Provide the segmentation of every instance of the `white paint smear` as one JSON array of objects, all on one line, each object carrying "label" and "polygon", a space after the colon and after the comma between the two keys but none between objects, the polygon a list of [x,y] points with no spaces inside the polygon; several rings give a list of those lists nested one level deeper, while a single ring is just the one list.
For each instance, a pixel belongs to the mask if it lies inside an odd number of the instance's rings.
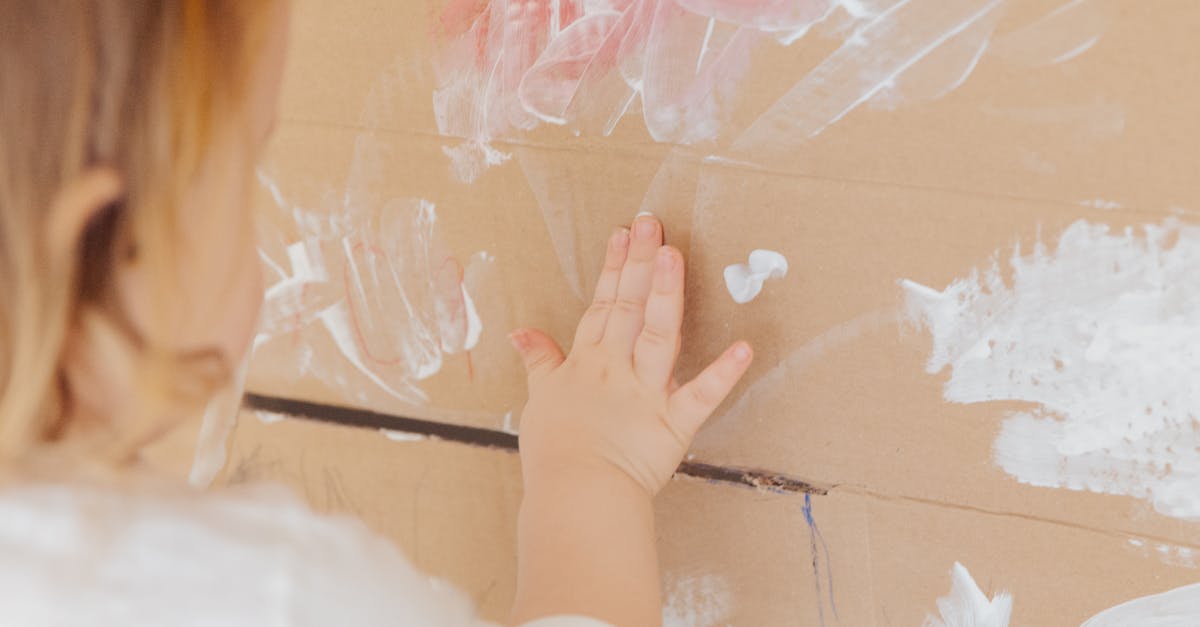
[{"label": "white paint smear", "polygon": [[1106,610],[1084,622],[1081,627],[1193,627],[1200,623],[1200,584],[1193,584],[1166,592],[1133,600]]},{"label": "white paint smear", "polygon": [[1116,8],[1115,0],[1072,0],[1057,7],[1038,20],[997,39],[993,46],[993,53],[1000,57],[1026,65],[1036,66],[1066,62],[1084,53],[1096,44],[1111,20]]},{"label": "white paint smear", "polygon": [[939,616],[928,615],[924,623],[924,627],[1007,627],[1010,621],[1013,599],[1006,591],[997,592],[990,601],[973,579],[967,569],[961,564],[956,562],[951,571],[951,589],[949,595],[936,600]]},{"label": "white paint smear", "polygon": [[940,291],[904,280],[910,312],[933,333],[933,350],[926,369],[931,373],[951,368],[943,397],[958,404],[1013,400],[1029,404],[1024,410],[1009,411],[994,445],[995,463],[1023,483],[1145,498],[1163,515],[1200,521],[1200,387],[1194,383],[1200,360],[1200,228],[1171,219],[1161,224],[1114,232],[1104,225],[1080,220],[1066,230],[1053,250],[1040,243],[1027,255],[1017,249],[1009,261],[1012,279],[1006,279],[999,264],[955,281]]},{"label": "white paint smear", "polygon": [[668,579],[668,592],[663,609],[663,627],[716,627],[727,622],[732,612],[732,600],[728,582],[721,576],[709,574],[697,576],[672,577]]},{"label": "white paint smear", "polygon": [[742,304],[752,301],[761,291],[766,280],[782,278],[787,275],[788,265],[786,258],[780,253],[771,250],[757,249],[749,254],[748,263],[728,265],[724,270],[724,278],[727,289],[735,302]]},{"label": "white paint smear", "polygon": [[421,199],[373,197],[374,143],[360,138],[355,164],[340,206],[327,211],[303,209],[287,202],[266,173],[260,174],[288,219],[294,222],[300,237],[285,247],[286,259],[273,260],[283,276],[267,289],[255,354],[272,353],[257,361],[259,370],[270,367],[285,370],[284,376],[313,375],[358,402],[385,402],[390,399],[422,404],[427,397],[418,383],[440,371],[447,356],[472,350],[483,332],[483,323],[463,277],[492,262],[486,254],[472,256],[465,266],[438,243],[434,233],[437,217],[434,205]]},{"label": "white paint smear", "polygon": [[1000,107],[989,105],[982,106],[981,111],[990,115],[1007,118],[1033,125],[1051,126],[1070,129],[1082,140],[1105,139],[1118,137],[1124,133],[1126,126],[1125,112],[1122,105],[1099,98],[1092,102],[1086,103],[1028,107]]},{"label": "white paint smear", "polygon": [[208,487],[226,465],[229,441],[237,422],[238,413],[241,408],[249,354],[242,358],[234,374],[233,380],[210,399],[206,407],[197,439],[188,481],[191,486],[202,488]]},{"label": "white paint smear", "polygon": [[[1101,38],[1111,12],[1112,0],[1067,0],[1036,20],[997,36],[995,31],[1008,0],[631,0],[558,3],[522,2],[491,0],[468,9],[460,2],[440,17],[447,36],[434,68],[439,82],[433,98],[437,128],[444,135],[464,138],[466,143],[446,151],[460,180],[472,180],[484,168],[505,161],[488,143],[497,138],[514,138],[541,123],[564,125],[578,133],[609,134],[626,114],[640,113],[647,131],[655,141],[678,144],[734,141],[733,149],[760,161],[799,146],[866,102],[888,108],[940,98],[964,83],[988,50],[1019,62],[1036,65],[1061,62],[1083,53]],[[743,98],[741,84],[752,74],[754,53],[760,46],[789,46],[805,37],[814,26],[835,23],[823,33],[844,38],[844,44],[801,78],[762,117],[735,124]]]},{"label": "white paint smear", "polygon": [[980,20],[988,17],[1004,0],[963,0],[946,3],[917,0],[905,0],[871,21],[805,77],[755,122],[734,142],[733,149],[740,153],[755,153],[775,157],[812,138],[884,89],[892,85],[903,73]]},{"label": "white paint smear", "polygon": [[469,140],[455,146],[446,146],[442,148],[443,153],[450,158],[452,171],[456,180],[463,183],[472,183],[489,167],[499,165],[511,159],[512,155],[496,149],[488,143],[480,141]]}]

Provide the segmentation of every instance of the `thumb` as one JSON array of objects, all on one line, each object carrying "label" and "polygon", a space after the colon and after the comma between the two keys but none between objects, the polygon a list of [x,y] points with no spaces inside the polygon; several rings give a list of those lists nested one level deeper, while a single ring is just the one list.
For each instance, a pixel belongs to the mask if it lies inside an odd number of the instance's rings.
[{"label": "thumb", "polygon": [[534,329],[519,329],[510,334],[510,340],[522,359],[528,376],[531,381],[547,374],[553,370],[564,361],[564,354],[555,341],[542,331]]}]

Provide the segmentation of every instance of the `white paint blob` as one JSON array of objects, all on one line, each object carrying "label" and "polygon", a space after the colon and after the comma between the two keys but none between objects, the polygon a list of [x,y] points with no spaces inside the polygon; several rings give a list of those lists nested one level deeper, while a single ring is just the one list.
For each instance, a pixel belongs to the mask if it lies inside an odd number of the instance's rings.
[{"label": "white paint blob", "polygon": [[728,265],[724,270],[724,277],[726,286],[731,296],[735,302],[742,304],[752,301],[761,291],[766,280],[781,278],[787,274],[788,266],[786,258],[778,252],[762,249],[756,249],[749,254],[748,263]]},{"label": "white paint blob", "polygon": [[728,583],[723,577],[711,574],[696,576],[668,577],[668,591],[663,608],[663,627],[715,627],[727,623],[732,611],[732,601]]},{"label": "white paint blob", "polygon": [[927,372],[953,371],[943,390],[945,399],[959,403],[1015,401],[1028,403],[1025,409],[1009,411],[994,445],[995,463],[1023,483],[1145,498],[1163,515],[1200,521],[1200,387],[1194,383],[1200,360],[1200,227],[1170,221],[1114,233],[1105,225],[1079,221],[1067,228],[1053,251],[1040,243],[1027,256],[1016,250],[1010,260],[1011,279],[1006,279],[999,264],[955,281],[940,291],[904,280],[910,312],[930,330],[934,341]]},{"label": "white paint blob", "polygon": [[1136,599],[1106,610],[1084,622],[1081,627],[1193,627],[1200,623],[1200,584],[1193,584],[1166,592]]},{"label": "white paint blob", "polygon": [[928,615],[922,626],[927,627],[1007,627],[1010,621],[1013,599],[1006,591],[997,592],[990,601],[973,579],[967,569],[956,561],[951,571],[951,589],[949,595],[937,599],[938,616]]}]

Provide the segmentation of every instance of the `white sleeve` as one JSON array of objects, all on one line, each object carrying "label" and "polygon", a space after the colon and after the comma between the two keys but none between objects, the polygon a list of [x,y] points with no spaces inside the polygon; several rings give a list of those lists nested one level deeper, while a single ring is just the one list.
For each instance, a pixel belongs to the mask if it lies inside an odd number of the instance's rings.
[{"label": "white sleeve", "polygon": [[596,619],[580,616],[552,616],[539,619],[522,625],[521,627],[614,627],[610,624]]}]

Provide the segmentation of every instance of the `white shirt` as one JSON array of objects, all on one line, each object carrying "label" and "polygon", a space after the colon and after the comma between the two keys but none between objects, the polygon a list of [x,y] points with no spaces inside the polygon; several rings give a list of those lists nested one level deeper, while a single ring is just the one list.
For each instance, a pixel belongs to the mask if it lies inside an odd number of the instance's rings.
[{"label": "white shirt", "polygon": [[[469,600],[451,585],[419,573],[393,545],[353,518],[317,515],[282,488],[241,488],[208,494],[182,490],[130,490],[67,484],[8,487],[0,493],[0,605],[3,624],[27,627],[127,627],[140,624],[167,627],[276,627],[377,626],[484,627]],[[554,617],[535,621],[526,627],[606,627],[606,623],[582,617]]]}]

